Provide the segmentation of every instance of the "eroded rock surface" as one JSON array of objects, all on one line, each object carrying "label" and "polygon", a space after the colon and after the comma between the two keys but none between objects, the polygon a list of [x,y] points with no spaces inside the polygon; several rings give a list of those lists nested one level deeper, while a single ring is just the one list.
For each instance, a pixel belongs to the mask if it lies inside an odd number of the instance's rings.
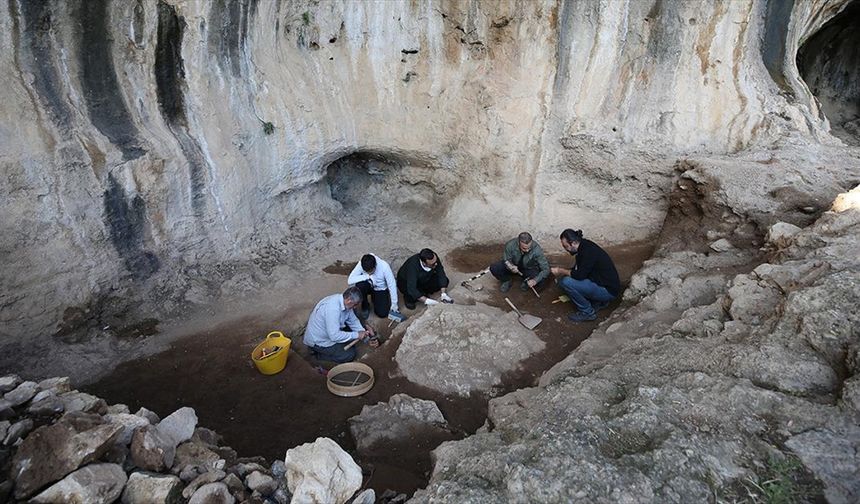
[{"label": "eroded rock surface", "polygon": [[387,403],[381,402],[375,405],[365,405],[360,414],[349,419],[350,431],[359,451],[367,450],[377,446],[383,445],[388,442],[403,442],[416,435],[425,435],[428,430],[442,433],[446,431],[447,423],[443,415],[436,404],[432,401],[416,399],[404,394],[394,394]]},{"label": "eroded rock surface", "polygon": [[402,374],[413,382],[444,393],[466,396],[473,392],[487,392],[500,383],[503,374],[516,368],[523,359],[543,349],[545,345],[536,335],[519,324],[516,314],[485,305],[462,306],[456,305],[433,306],[414,320],[406,330],[396,354],[396,361]]},{"label": "eroded rock surface", "polygon": [[313,443],[308,443],[291,449],[286,452],[285,462],[287,471],[286,476],[289,490],[296,501],[317,504],[331,503],[343,504],[360,488],[363,480],[361,469],[345,451],[329,438],[319,438]]}]

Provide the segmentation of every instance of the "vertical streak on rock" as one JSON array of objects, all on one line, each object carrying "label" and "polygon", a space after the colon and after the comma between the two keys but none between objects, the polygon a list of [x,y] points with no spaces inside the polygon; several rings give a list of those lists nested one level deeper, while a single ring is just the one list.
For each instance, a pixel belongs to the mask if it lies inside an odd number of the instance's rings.
[{"label": "vertical streak on rock", "polygon": [[91,120],[98,130],[122,151],[124,159],[128,160],[138,158],[145,153],[138,142],[138,133],[124,100],[116,76],[111,52],[112,46],[112,38],[108,29],[108,5],[111,0],[80,0],[77,6],[78,28],[80,38],[78,50],[82,72],[82,81],[83,93]]},{"label": "vertical streak on rock", "polygon": [[209,22],[210,28],[207,41],[210,53],[217,56],[219,64],[222,70],[229,70],[232,76],[237,77],[241,74],[241,63],[249,26],[249,19],[253,18],[257,8],[257,0],[215,0],[211,8]]},{"label": "vertical streak on rock", "polygon": [[185,111],[184,96],[184,65],[181,54],[182,41],[186,22],[177,15],[174,7],[160,1],[157,8],[158,14],[157,41],[154,70],[158,103],[166,123],[177,140],[189,166],[191,205],[196,217],[202,217],[205,207],[205,195],[206,181],[205,177],[206,161],[197,143],[188,131],[188,123]]},{"label": "vertical streak on rock", "polygon": [[553,98],[562,96],[569,82],[569,68],[570,56],[574,34],[572,25],[573,13],[572,0],[562,0],[562,5],[558,16],[556,58],[556,68],[555,77],[553,85]]},{"label": "vertical streak on rock", "polygon": [[761,48],[761,53],[764,63],[774,82],[782,89],[788,92],[792,92],[792,88],[786,80],[784,73],[784,64],[787,35],[795,0],[768,0],[765,17],[764,37]]},{"label": "vertical streak on rock", "polygon": [[108,179],[108,188],[104,193],[104,216],[111,240],[115,248],[124,261],[126,267],[136,280],[144,280],[159,270],[159,262],[156,256],[150,252],[143,250],[145,226],[145,203],[140,196],[136,195],[129,201],[122,187],[110,173]]},{"label": "vertical streak on rock", "polygon": [[[34,75],[32,86],[49,116],[61,130],[68,130],[71,120],[71,114],[61,87],[63,80],[55,65],[56,55],[60,52],[54,45],[54,23],[49,1],[22,1],[18,8],[24,24],[17,29],[22,42],[19,48],[23,56],[22,64]],[[14,1],[10,1],[10,7],[14,6]]]}]

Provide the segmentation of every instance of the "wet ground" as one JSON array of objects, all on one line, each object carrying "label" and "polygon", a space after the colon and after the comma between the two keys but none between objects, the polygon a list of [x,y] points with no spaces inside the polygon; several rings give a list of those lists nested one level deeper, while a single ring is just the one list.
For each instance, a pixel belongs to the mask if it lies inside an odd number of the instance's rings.
[{"label": "wet ground", "polygon": [[[248,356],[270,330],[280,330],[289,335],[299,335],[310,309],[321,296],[345,287],[345,278],[354,263],[339,262],[326,268],[327,276],[300,295],[301,299],[286,305],[282,313],[244,318],[181,338],[166,352],[125,364],[86,390],[114,403],[126,403],[133,411],[142,405],[163,416],[184,405],[195,408],[201,425],[214,429],[242,456],[262,455],[270,461],[283,458],[287,449],[323,436],[332,438],[353,455],[365,472],[365,485],[381,492],[386,489],[409,493],[426,485],[432,468],[429,452],[444,440],[461,438],[473,432],[485,422],[489,397],[477,395],[467,398],[447,397],[399,377],[393,360],[400,337],[391,337],[385,321],[376,320],[375,324],[387,341],[375,351],[361,344],[362,361],[375,369],[376,385],[363,396],[352,398],[335,397],[326,390],[325,378],[316,368],[317,363],[305,358],[305,351],[297,340],[283,372],[268,377],[257,372]],[[527,359],[519,370],[505,376],[497,394],[535,385],[541,374],[576,348],[619,302],[600,312],[597,322],[573,325],[565,316],[573,309],[570,303],[550,303],[562,293],[551,280],[540,289],[541,298],[514,287],[507,295],[521,310],[543,318],[535,333],[547,344],[545,350]],[[359,414],[363,405],[386,401],[396,392],[435,401],[451,426],[451,433],[443,436],[417,432],[408,440],[373,453],[357,453],[348,428],[348,418]],[[443,264],[457,283],[501,257],[502,244],[463,247],[448,254]],[[624,284],[652,253],[651,244],[639,243],[606,248],[614,259]],[[490,295],[489,304],[508,310],[496,280],[487,274],[478,281]],[[552,265],[570,266],[572,258],[563,252],[549,257]],[[408,316],[418,313],[403,310]]]}]

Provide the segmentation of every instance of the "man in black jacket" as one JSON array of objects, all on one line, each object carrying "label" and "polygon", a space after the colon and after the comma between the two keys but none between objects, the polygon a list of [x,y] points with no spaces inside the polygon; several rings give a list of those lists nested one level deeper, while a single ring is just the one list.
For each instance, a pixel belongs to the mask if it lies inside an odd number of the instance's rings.
[{"label": "man in black jacket", "polygon": [[584,239],[580,230],[565,229],[560,236],[562,247],[572,255],[576,255],[576,263],[569,271],[563,268],[554,267],[550,270],[558,279],[558,284],[579,310],[568,315],[569,319],[575,322],[594,321],[597,317],[596,312],[605,307],[620,294],[620,283],[617,271],[611,258],[602,248],[590,240]]},{"label": "man in black jacket", "polygon": [[441,262],[432,250],[425,248],[405,261],[398,271],[397,278],[397,287],[404,295],[405,306],[409,309],[415,309],[416,303],[420,301],[427,306],[439,303],[428,296],[441,290],[441,302],[452,303],[453,301],[446,291],[449,282]]}]

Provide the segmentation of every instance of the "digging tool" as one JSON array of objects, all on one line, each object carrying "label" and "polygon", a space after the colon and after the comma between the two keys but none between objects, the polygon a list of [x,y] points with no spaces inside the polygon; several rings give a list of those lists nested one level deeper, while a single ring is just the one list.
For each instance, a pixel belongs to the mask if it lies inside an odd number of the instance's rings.
[{"label": "digging tool", "polygon": [[540,295],[532,285],[531,287],[531,289],[537,297],[538,298],[540,299],[541,296]]},{"label": "digging tool", "polygon": [[476,288],[472,288],[470,284],[473,281],[483,276],[490,271],[489,268],[485,268],[470,278],[461,282],[461,286],[469,288],[476,291],[481,289],[483,287]]},{"label": "digging tool", "polygon": [[554,304],[562,302],[562,303],[566,302],[570,302],[570,298],[566,295],[560,295],[558,298],[552,301],[552,304]]},{"label": "digging tool", "polygon": [[520,312],[512,302],[506,296],[505,300],[518,315],[518,321],[525,327],[530,330],[532,330],[542,322],[541,318],[528,314],[524,314]]}]

